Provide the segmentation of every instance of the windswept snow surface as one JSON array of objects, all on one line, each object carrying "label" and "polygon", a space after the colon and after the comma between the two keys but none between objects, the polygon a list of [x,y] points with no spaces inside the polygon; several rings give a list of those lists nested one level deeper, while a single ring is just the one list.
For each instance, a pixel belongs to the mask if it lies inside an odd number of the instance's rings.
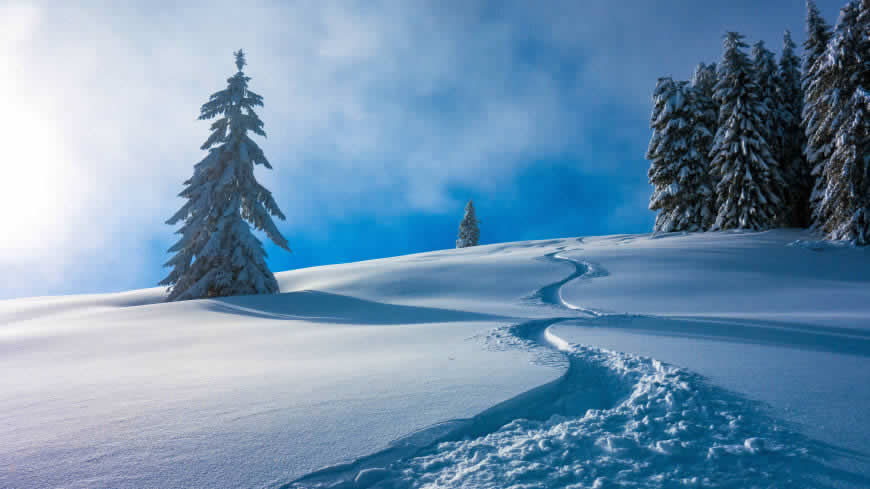
[{"label": "windswept snow surface", "polygon": [[0,487],[371,487],[375,488],[834,487],[870,488],[870,257],[865,250],[814,243],[808,233],[785,230],[761,233],[722,233],[621,236],[501,244],[279,273],[282,295],[160,304],[155,290],[113,295],[0,301]]}]

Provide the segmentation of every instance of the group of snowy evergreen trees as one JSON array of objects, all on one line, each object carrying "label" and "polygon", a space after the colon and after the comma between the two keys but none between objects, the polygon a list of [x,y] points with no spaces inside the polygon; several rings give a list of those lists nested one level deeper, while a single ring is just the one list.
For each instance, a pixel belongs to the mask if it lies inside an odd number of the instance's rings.
[{"label": "group of snowy evergreen trees", "polygon": [[802,70],[790,33],[786,30],[779,62],[762,42],[755,43],[749,56],[743,36],[733,31],[725,35],[723,57],[718,65],[698,65],[691,81],[676,81],[668,77],[659,79],[653,95],[654,104],[650,124],[653,133],[646,156],[652,162],[648,174],[654,189],[648,208],[657,211],[655,231],[696,231],[730,229],[762,230],[777,227],[814,227],[830,239],[850,241],[860,245],[870,244],[870,137],[867,115],[870,110],[870,0],[852,0],[843,10],[834,32],[824,21],[812,0],[808,0],[808,30]]}]

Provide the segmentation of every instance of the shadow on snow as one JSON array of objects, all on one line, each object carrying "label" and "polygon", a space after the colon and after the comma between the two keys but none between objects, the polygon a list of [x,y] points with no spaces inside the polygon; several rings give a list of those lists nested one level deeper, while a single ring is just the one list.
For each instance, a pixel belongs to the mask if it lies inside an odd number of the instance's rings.
[{"label": "shadow on snow", "polygon": [[300,320],[324,323],[386,325],[510,320],[508,317],[447,309],[389,304],[338,294],[309,290],[272,295],[260,295],[229,297],[204,301],[203,308],[216,312],[279,320]]}]

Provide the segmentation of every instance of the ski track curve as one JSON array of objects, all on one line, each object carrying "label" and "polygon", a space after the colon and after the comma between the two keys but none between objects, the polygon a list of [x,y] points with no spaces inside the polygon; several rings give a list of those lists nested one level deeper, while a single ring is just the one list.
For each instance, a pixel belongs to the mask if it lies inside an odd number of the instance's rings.
[{"label": "ski track curve", "polygon": [[488,349],[520,348],[532,352],[537,363],[566,369],[559,378],[498,404],[473,417],[436,424],[395,441],[388,448],[345,464],[325,468],[284,484],[273,486],[282,489],[516,488],[668,488],[703,487],[731,488],[826,487],[839,476],[824,464],[816,444],[769,416],[764,406],[714,386],[697,374],[648,358],[568,343],[553,332],[552,326],[559,323],[631,316],[607,313],[567,303],[560,292],[568,282],[606,276],[608,271],[596,264],[561,256],[566,252],[582,250],[562,247],[540,259],[575,267],[570,276],[536,290],[527,300],[562,314],[551,318],[531,320],[493,330],[484,339]]}]

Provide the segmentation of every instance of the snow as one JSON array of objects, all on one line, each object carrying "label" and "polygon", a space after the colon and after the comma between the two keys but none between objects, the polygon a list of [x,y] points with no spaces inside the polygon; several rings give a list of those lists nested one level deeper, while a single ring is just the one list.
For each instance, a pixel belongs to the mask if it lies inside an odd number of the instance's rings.
[{"label": "snow", "polygon": [[0,301],[0,487],[362,487],[385,488],[412,487],[870,487],[870,384],[870,261],[864,248],[799,244],[816,240],[807,232],[781,230],[764,232],[681,233],[560,239],[481,246],[275,274],[283,294],[162,303],[162,289],[89,296]]},{"label": "snow", "polygon": [[[658,240],[622,238],[586,239],[582,259],[605,265],[608,274],[592,283],[574,282],[562,289],[566,302],[573,304],[594,304],[601,310],[623,314],[556,329],[558,334],[569,341],[581,341],[607,348],[643,354],[688,368],[713,380],[716,384],[767,403],[782,421],[795,424],[799,431],[825,443],[858,453],[867,453],[870,427],[866,420],[870,410],[870,391],[867,387],[866,372],[870,371],[870,262],[867,250],[811,239],[802,232],[783,230],[765,233],[664,236]],[[859,469],[862,474],[870,473],[869,463],[864,457],[846,458],[835,464],[842,469]],[[645,255],[645,265],[630,257]],[[618,292],[632,299],[619,301]]]},{"label": "snow", "polygon": [[661,234],[650,239],[625,236],[585,239],[582,251],[568,254],[601,265],[609,275],[593,282],[578,281],[565,285],[563,296],[569,303],[593,307],[602,311],[663,316],[697,316],[775,321],[790,323],[870,329],[867,313],[870,300],[870,257],[866,248],[843,247],[835,243],[820,252],[813,252],[793,243],[814,241],[813,234],[796,230],[778,230],[758,233],[725,233]]}]

